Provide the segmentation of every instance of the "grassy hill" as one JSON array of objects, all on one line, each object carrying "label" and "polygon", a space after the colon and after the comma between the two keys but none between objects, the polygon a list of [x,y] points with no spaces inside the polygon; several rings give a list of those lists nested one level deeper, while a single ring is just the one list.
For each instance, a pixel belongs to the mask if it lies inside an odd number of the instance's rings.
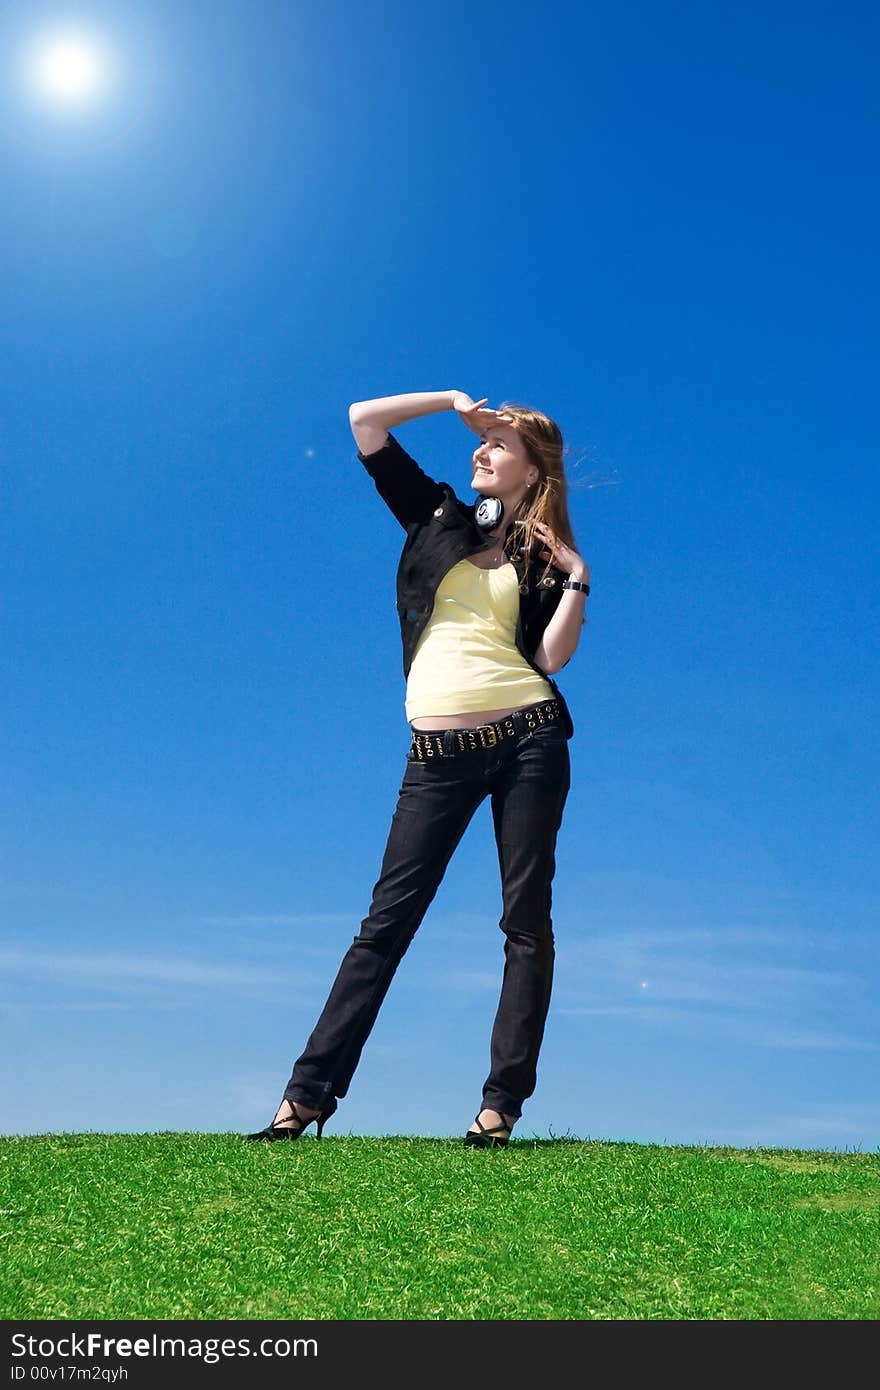
[{"label": "grassy hill", "polygon": [[880,1314],[880,1154],[658,1146],[563,1139],[514,1141],[506,1150],[467,1150],[459,1139],[305,1137],[293,1144],[249,1145],[239,1135],[164,1133],[142,1135],[89,1133],[0,1139],[0,1316],[4,1319],[358,1319],[479,1320],[528,1319],[877,1319]]}]

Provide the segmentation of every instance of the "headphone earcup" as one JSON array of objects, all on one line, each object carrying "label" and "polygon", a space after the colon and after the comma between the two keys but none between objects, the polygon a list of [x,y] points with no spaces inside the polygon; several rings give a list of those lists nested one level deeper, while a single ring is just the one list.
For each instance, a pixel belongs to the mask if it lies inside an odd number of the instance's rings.
[{"label": "headphone earcup", "polygon": [[499,498],[490,496],[483,496],[475,507],[474,515],[476,523],[480,530],[486,532],[493,530],[502,520],[504,513],[503,503]]}]

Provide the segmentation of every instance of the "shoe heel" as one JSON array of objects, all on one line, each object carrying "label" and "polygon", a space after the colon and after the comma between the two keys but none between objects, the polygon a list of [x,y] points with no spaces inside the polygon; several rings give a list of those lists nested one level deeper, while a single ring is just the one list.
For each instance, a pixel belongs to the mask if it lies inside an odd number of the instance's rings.
[{"label": "shoe heel", "polygon": [[316,1138],[321,1139],[324,1124],[335,1112],[335,1108],[321,1113],[304,1121],[298,1113],[294,1112],[295,1125],[276,1126],[271,1124],[261,1131],[247,1135],[247,1139],[251,1141],[297,1140],[313,1121],[317,1121],[317,1129]]},{"label": "shoe heel", "polygon": [[507,1147],[512,1131],[512,1126],[508,1126],[503,1119],[500,1125],[488,1128],[483,1125],[478,1115],[475,1119],[479,1131],[467,1131],[464,1140],[466,1146],[481,1148],[500,1148]]}]

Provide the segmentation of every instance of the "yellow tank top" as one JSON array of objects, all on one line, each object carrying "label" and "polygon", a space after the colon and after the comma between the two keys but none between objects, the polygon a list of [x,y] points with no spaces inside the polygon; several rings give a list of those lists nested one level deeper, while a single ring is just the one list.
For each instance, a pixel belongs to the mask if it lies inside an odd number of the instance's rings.
[{"label": "yellow tank top", "polygon": [[515,638],[520,599],[516,569],[510,561],[495,569],[481,569],[465,558],[453,565],[437,587],[432,613],[415,649],[407,681],[405,705],[407,719],[488,709],[524,706],[554,697],[549,683],[531,667],[516,647]]}]

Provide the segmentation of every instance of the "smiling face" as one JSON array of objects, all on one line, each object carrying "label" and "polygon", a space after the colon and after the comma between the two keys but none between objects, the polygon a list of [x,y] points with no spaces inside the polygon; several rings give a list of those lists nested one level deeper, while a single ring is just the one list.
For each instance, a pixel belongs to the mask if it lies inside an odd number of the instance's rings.
[{"label": "smiling face", "polygon": [[529,458],[526,448],[515,427],[508,424],[497,424],[487,429],[473,455],[472,462],[473,468],[472,487],[481,494],[498,497],[504,502],[506,515],[531,489],[529,485],[535,486],[540,476],[539,471]]}]

